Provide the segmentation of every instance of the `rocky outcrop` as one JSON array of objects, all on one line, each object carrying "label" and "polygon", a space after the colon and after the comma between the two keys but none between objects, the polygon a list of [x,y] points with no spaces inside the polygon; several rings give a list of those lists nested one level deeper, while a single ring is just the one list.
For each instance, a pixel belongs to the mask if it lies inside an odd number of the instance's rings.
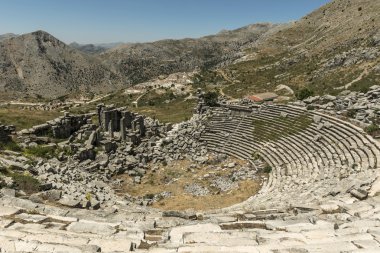
[{"label": "rocky outcrop", "polygon": [[69,47],[48,33],[41,31],[37,31],[32,33],[10,38],[0,42],[0,92],[12,92],[19,96],[23,96],[27,95],[51,98],[62,96],[75,93],[87,93],[108,92],[123,88],[122,80],[117,73],[113,72],[105,66],[96,58],[89,56]]},{"label": "rocky outcrop", "polygon": [[367,126],[371,124],[375,124],[380,125],[380,86],[376,85],[371,87],[367,93],[357,92],[352,92],[347,90],[340,92],[340,94],[336,96],[327,95],[321,96],[313,96],[303,100],[293,103],[296,105],[306,107],[310,109],[318,109],[330,114],[337,116],[344,116],[364,126]]},{"label": "rocky outcrop", "polygon": [[[239,60],[223,69],[230,79],[224,83],[231,86],[227,89],[223,89],[226,94],[236,98],[246,96],[250,93],[266,92],[274,89],[279,85],[286,85],[296,91],[302,87],[307,87],[317,94],[331,94],[332,89],[345,86],[354,91],[364,90],[371,86],[379,83],[380,77],[376,69],[379,61],[378,34],[378,29],[380,22],[377,18],[380,8],[379,2],[367,0],[352,1],[348,0],[336,0],[330,2],[300,19],[261,37],[254,43],[247,46],[243,56]],[[214,79],[210,82],[217,82],[217,78]]]}]

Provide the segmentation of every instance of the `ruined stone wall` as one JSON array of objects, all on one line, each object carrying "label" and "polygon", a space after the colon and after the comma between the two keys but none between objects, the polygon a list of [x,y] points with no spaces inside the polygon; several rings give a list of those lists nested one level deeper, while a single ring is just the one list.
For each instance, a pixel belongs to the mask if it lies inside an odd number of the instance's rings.
[{"label": "ruined stone wall", "polygon": [[98,117],[99,119],[99,124],[104,131],[108,132],[112,137],[114,132],[119,132],[121,139],[137,144],[141,138],[145,136],[146,132],[146,128],[143,116],[129,111],[125,107],[119,108],[115,108],[112,106],[106,106],[101,104],[97,106]]},{"label": "ruined stone wall", "polygon": [[22,134],[33,134],[39,136],[49,135],[55,138],[60,139],[64,139],[70,137],[72,134],[80,129],[80,127],[87,123],[87,121],[91,119],[92,114],[78,115],[72,115],[66,114],[53,120],[52,120],[40,125],[34,126],[30,129],[21,131]]},{"label": "ruined stone wall", "polygon": [[62,139],[70,137],[71,135],[72,134],[80,129],[80,127],[87,123],[88,119],[89,121],[91,117],[91,115],[86,115],[70,116],[69,115],[58,118],[60,120],[56,120],[55,119],[54,124],[51,125],[52,129],[53,137]]}]

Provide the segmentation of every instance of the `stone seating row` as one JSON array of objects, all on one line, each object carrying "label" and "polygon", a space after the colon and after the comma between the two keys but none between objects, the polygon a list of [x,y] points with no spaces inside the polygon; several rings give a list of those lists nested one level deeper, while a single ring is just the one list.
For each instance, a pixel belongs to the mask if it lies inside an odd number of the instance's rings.
[{"label": "stone seating row", "polygon": [[[324,133],[314,127],[310,127],[309,131],[313,130],[317,133],[321,134],[325,134],[324,138],[329,138],[331,135],[331,143],[335,143],[343,148],[345,152],[338,152],[339,157],[346,157],[349,161],[351,166],[355,164],[360,166],[362,158],[366,160],[365,165],[368,163],[371,167],[376,166],[374,157],[370,153],[368,155],[369,149],[364,150],[357,148],[351,151],[351,146],[355,145],[353,142],[349,143],[345,140],[350,137],[338,136],[334,136],[334,131],[328,133]],[[229,133],[234,132],[250,131],[250,128],[243,127],[238,131],[236,129],[232,130],[231,127],[227,127],[223,128],[223,124],[217,124],[219,128],[224,130],[226,132],[228,131]],[[275,128],[273,129],[268,129],[268,132],[274,131],[278,130]],[[241,123],[242,126],[247,126],[246,123]],[[361,143],[360,147],[367,147],[363,145]],[[248,137],[250,133],[248,132],[248,134],[244,134]],[[325,148],[330,146],[325,144]],[[339,134],[339,131],[337,134],[335,131],[335,135]],[[343,140],[341,142],[338,140]],[[235,126],[236,128],[236,123]]]},{"label": "stone seating row", "polygon": [[[265,198],[278,199],[282,192],[287,191],[287,193],[296,197],[300,194],[307,195],[312,199],[328,192],[328,185],[332,185],[338,182],[340,178],[377,167],[380,153],[378,145],[359,129],[350,127],[349,123],[339,121],[318,113],[312,113],[295,108],[284,106],[269,106],[257,111],[232,114],[226,110],[218,111],[216,115],[211,114],[206,125],[206,130],[200,139],[205,141],[210,149],[246,160],[253,160],[258,153],[272,168],[269,178],[264,184],[260,192],[265,194]],[[307,117],[311,123],[306,127],[296,121],[290,125],[288,121],[277,120],[285,115],[288,119],[303,117]],[[266,128],[261,135],[254,134],[256,121],[264,122]],[[304,186],[309,184],[313,185],[308,191]],[[314,121],[315,116],[320,117],[319,121]],[[276,135],[276,138],[271,138],[271,135]]]}]

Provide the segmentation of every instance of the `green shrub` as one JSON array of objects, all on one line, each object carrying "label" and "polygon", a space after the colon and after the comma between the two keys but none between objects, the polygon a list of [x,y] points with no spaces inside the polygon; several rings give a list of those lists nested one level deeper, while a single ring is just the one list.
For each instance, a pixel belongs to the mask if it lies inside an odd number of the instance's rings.
[{"label": "green shrub", "polygon": [[150,200],[154,199],[155,195],[156,194],[150,193],[146,194],[143,198],[144,199],[146,199]]},{"label": "green shrub", "polygon": [[170,100],[172,100],[176,99],[176,97],[173,92],[170,92],[169,95],[168,95]]},{"label": "green shrub", "polygon": [[91,201],[92,199],[92,194],[89,192],[87,192],[85,196],[85,197],[87,201]]},{"label": "green shrub", "polygon": [[0,175],[5,175],[9,174],[9,169],[0,165]]},{"label": "green shrub", "polygon": [[376,132],[380,131],[380,130],[379,126],[375,124],[372,124],[368,126],[365,128],[365,130],[368,134],[372,134]]},{"label": "green shrub", "polygon": [[53,147],[49,147],[37,146],[36,147],[32,147],[26,148],[24,152],[26,156],[31,156],[45,158],[52,158],[55,154],[55,150],[57,149]]},{"label": "green shrub", "polygon": [[313,95],[314,93],[310,89],[306,88],[304,88],[300,89],[297,93],[296,91],[296,96],[298,100],[303,100]]},{"label": "green shrub", "polygon": [[21,190],[28,194],[34,193],[39,191],[40,189],[40,185],[39,181],[30,175],[26,174],[11,173],[10,175],[13,179],[17,189]]},{"label": "green shrub", "polygon": [[254,152],[253,155],[253,159],[257,160],[260,159],[261,159],[261,157],[259,153],[258,152]]},{"label": "green shrub", "polygon": [[53,153],[57,158],[59,154],[62,153],[66,156],[71,156],[75,154],[75,152],[69,147],[65,147],[63,148],[59,147],[55,149]]},{"label": "green shrub", "polygon": [[218,104],[218,93],[214,92],[207,92],[206,94],[205,92],[204,98],[205,104],[208,106],[217,106]]},{"label": "green shrub", "polygon": [[0,150],[9,150],[17,152],[21,152],[22,150],[22,149],[16,142],[12,141],[10,141],[3,143],[4,142],[0,142]]},{"label": "green shrub", "polygon": [[271,166],[267,165],[263,168],[263,172],[268,174],[271,173],[272,169]]},{"label": "green shrub", "polygon": [[351,109],[347,111],[346,116],[350,118],[355,118],[356,114],[356,110]]}]

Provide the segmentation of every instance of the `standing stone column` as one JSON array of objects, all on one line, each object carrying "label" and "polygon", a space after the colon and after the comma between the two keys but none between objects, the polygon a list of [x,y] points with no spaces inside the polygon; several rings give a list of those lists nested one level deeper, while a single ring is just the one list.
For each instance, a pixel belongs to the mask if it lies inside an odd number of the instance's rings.
[{"label": "standing stone column", "polygon": [[113,138],[114,137],[113,126],[113,121],[111,121],[113,120],[109,121],[108,130],[110,137]]},{"label": "standing stone column", "polygon": [[138,128],[140,135],[140,136],[144,137],[145,135],[145,130],[146,130],[145,128],[144,119],[141,115],[138,119]]},{"label": "standing stone column", "polygon": [[125,141],[126,140],[125,121],[125,117],[122,117],[120,121],[120,133],[122,141]]},{"label": "standing stone column", "polygon": [[136,127],[137,123],[136,120],[133,120],[131,123],[131,128],[134,133],[136,131]]},{"label": "standing stone column", "polygon": [[102,114],[102,126],[105,131],[109,131],[109,124],[111,120],[110,113],[109,111],[104,111],[103,109]]},{"label": "standing stone column", "polygon": [[131,112],[127,111],[126,111],[124,115],[124,116],[126,120],[126,128],[131,129],[132,127],[133,114]]},{"label": "standing stone column", "polygon": [[99,126],[102,126],[102,114],[103,104],[98,104],[97,107],[97,113]]}]

